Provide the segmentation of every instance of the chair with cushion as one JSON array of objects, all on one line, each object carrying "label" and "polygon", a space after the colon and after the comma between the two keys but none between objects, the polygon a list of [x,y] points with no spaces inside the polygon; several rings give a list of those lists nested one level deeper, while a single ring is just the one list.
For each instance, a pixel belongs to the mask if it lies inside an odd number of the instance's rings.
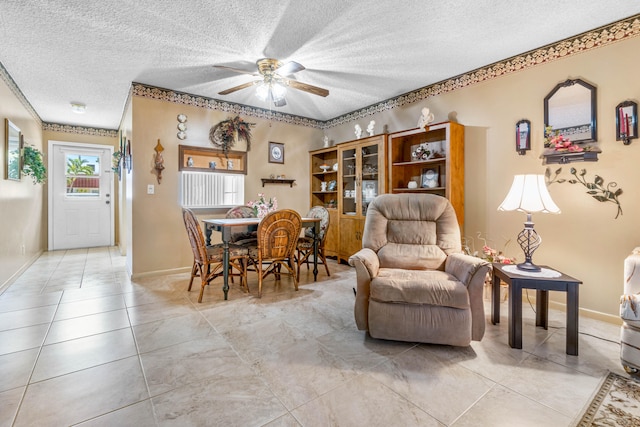
[{"label": "chair with cushion", "polygon": [[620,315],[623,321],[621,329],[621,345],[620,354],[621,362],[625,370],[629,373],[637,374],[640,370],[640,247],[636,247],[631,254],[627,256],[624,262],[624,293],[621,298],[620,305]]},{"label": "chair with cushion", "polygon": [[295,290],[298,291],[298,280],[294,263],[296,243],[301,231],[301,217],[296,211],[286,209],[269,212],[260,222],[258,226],[258,238],[256,251],[249,249],[250,257],[258,272],[259,286],[259,297],[262,297],[262,285],[264,278],[273,273],[277,281],[280,279],[281,269],[283,265],[293,278]]},{"label": "chair with cushion", "polygon": [[[324,206],[313,206],[307,214],[307,218],[321,218],[319,235],[317,236],[318,242],[318,263],[324,264],[328,277],[330,274],[324,251],[324,244],[330,222],[329,212]],[[300,275],[300,265],[306,263],[309,270],[309,258],[314,254],[314,232],[312,226],[305,229],[303,236],[298,239],[296,250],[296,256],[297,270],[298,278]]]},{"label": "chair with cushion", "polygon": [[[230,239],[230,242],[242,245],[252,244],[256,242],[257,234],[256,230],[257,226],[240,227],[233,227]],[[255,218],[256,215],[252,207],[240,205],[232,208],[226,213],[225,218]]]},{"label": "chair with cushion", "polygon": [[[188,290],[190,291],[195,277],[201,277],[201,288],[198,300],[201,304],[205,285],[209,284],[213,279],[223,275],[222,262],[223,264],[223,244],[218,244],[210,246],[206,246],[204,236],[202,230],[195,214],[189,209],[183,207],[183,219],[193,253],[194,259]],[[229,259],[230,273],[231,277],[238,276],[241,278],[241,286],[247,291],[246,272],[246,267],[248,259],[248,252],[247,248],[234,244],[229,244]],[[238,273],[233,273],[233,269],[237,269]]]},{"label": "chair with cushion", "polygon": [[357,287],[354,315],[358,329],[368,331],[373,338],[403,341],[468,346],[472,340],[482,340],[485,328],[485,318],[483,300],[483,288],[485,277],[490,267],[489,262],[462,253],[460,230],[454,209],[446,198],[429,194],[384,194],[375,198],[368,207],[362,240],[363,249],[350,257],[349,264],[356,267]]}]

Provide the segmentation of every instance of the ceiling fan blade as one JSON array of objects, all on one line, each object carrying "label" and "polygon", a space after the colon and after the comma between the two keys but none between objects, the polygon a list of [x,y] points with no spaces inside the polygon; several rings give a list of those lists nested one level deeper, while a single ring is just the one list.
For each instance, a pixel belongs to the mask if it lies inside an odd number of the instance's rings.
[{"label": "ceiling fan blade", "polygon": [[243,74],[248,74],[257,76],[261,75],[258,72],[254,71],[245,70],[237,68],[220,65],[213,65],[214,68],[218,68],[227,70]]},{"label": "ceiling fan blade", "polygon": [[281,76],[285,76],[290,75],[299,71],[301,71],[305,69],[303,65],[298,63],[294,61],[291,61],[281,66],[275,70],[274,71]]},{"label": "ceiling fan blade", "polygon": [[326,89],[304,83],[294,80],[286,79],[287,83],[290,87],[320,96],[325,97],[329,95],[329,91]]},{"label": "ceiling fan blade", "polygon": [[218,93],[220,95],[226,95],[245,88],[252,86],[261,80],[256,80],[258,81],[253,81],[242,84],[225,90]]}]

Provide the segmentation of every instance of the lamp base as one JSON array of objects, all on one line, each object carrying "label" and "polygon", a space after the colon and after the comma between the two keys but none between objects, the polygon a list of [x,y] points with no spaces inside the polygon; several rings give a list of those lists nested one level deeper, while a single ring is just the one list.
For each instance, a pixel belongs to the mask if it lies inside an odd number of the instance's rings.
[{"label": "lamp base", "polygon": [[535,272],[540,272],[542,268],[538,266],[529,261],[525,261],[524,263],[517,264],[517,268],[524,271]]}]

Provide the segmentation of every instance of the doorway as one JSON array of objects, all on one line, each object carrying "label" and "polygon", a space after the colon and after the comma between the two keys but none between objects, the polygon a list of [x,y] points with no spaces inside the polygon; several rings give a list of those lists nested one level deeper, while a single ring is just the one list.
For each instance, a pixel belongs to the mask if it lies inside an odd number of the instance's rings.
[{"label": "doorway", "polygon": [[113,150],[111,146],[53,141],[49,141],[48,196],[48,250],[68,249],[105,246],[112,246],[114,242],[114,207],[112,197],[114,185],[111,164]]}]

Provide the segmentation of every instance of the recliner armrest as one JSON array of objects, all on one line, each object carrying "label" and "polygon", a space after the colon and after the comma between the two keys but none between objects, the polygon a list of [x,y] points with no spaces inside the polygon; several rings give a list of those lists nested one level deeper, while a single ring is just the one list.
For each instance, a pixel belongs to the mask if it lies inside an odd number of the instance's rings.
[{"label": "recliner armrest", "polygon": [[356,267],[356,262],[361,262],[364,267],[365,267],[367,272],[369,273],[370,279],[376,277],[378,273],[380,266],[379,259],[376,253],[372,250],[368,248],[363,248],[349,258],[349,265]]},{"label": "recliner armrest", "polygon": [[468,287],[476,274],[480,271],[483,283],[487,272],[489,271],[490,263],[480,258],[464,254],[456,253],[448,256],[445,265],[445,272],[449,273],[456,277],[461,282]]}]

